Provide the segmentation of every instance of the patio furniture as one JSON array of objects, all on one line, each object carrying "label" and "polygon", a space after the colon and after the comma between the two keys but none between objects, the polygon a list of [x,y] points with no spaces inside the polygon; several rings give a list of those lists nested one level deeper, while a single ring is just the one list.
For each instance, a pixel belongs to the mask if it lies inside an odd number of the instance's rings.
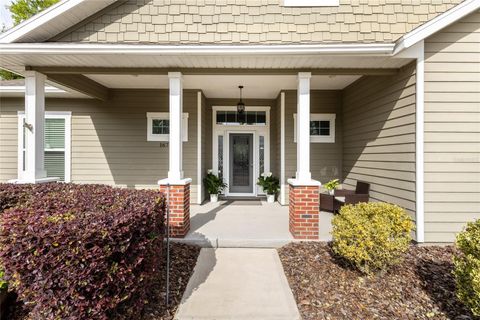
[{"label": "patio furniture", "polygon": [[321,193],[320,196],[320,210],[323,211],[335,212],[339,210],[340,206],[340,204],[339,203],[335,201],[335,196],[327,193]]},{"label": "patio furniture", "polygon": [[356,204],[362,202],[369,202],[369,196],[370,184],[362,181],[357,181],[355,190],[346,190],[348,189],[335,190],[334,195],[334,202],[333,207],[337,212],[343,205],[350,204]]}]

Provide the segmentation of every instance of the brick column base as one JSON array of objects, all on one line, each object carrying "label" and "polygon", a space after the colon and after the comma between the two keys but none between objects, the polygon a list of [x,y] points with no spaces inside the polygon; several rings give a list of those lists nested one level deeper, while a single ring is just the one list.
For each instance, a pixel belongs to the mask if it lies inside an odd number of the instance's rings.
[{"label": "brick column base", "polygon": [[303,186],[290,183],[289,186],[289,228],[290,232],[295,239],[312,240],[319,240],[319,208],[320,204],[319,191],[320,187],[316,185]]},{"label": "brick column base", "polygon": [[[170,219],[169,223],[170,229],[170,236],[173,237],[183,238],[188,232],[190,228],[190,182],[180,185],[170,185],[170,199],[169,203],[170,211]],[[164,184],[160,184],[160,191],[165,194],[165,199],[167,196],[167,190],[168,186]]]}]

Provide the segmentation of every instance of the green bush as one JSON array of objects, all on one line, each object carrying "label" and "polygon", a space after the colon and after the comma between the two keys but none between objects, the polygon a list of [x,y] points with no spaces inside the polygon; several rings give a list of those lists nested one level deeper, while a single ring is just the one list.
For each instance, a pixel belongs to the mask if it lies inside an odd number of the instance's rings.
[{"label": "green bush", "polygon": [[378,203],[360,203],[356,205],[347,205],[342,207],[339,214],[334,217],[332,222],[333,226],[333,251],[344,258],[359,269],[362,272],[368,274],[375,272],[386,270],[389,266],[399,263],[402,259],[403,254],[407,251],[411,240],[411,235],[414,225],[404,209],[392,204],[376,202]]},{"label": "green bush", "polygon": [[457,235],[456,244],[460,251],[461,252],[454,257],[454,275],[456,280],[457,292],[457,296],[472,312],[475,316],[480,316],[480,220],[468,224],[465,231]]}]

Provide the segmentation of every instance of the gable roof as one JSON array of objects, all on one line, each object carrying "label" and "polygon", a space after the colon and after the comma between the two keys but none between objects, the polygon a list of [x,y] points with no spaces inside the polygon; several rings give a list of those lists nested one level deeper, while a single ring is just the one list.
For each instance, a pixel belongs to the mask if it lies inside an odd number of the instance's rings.
[{"label": "gable roof", "polygon": [[72,26],[82,21],[98,11],[118,0],[62,0],[56,4],[0,35],[0,43],[25,42],[42,42]]}]

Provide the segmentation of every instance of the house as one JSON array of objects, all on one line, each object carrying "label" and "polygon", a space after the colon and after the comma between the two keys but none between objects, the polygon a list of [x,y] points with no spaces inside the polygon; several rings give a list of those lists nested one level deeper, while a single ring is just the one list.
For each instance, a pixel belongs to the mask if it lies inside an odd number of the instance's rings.
[{"label": "house", "polygon": [[[182,236],[189,230],[189,204],[200,204],[207,198],[201,181],[210,167],[229,184],[227,196],[258,196],[261,192],[254,182],[260,173],[270,171],[282,180],[278,201],[290,209],[290,230],[297,239],[314,239],[318,236],[319,186],[330,179],[340,178],[345,188],[353,188],[358,180],[371,182],[371,199],[395,203],[405,208],[416,221],[416,242],[450,242],[466,223],[480,217],[480,0],[364,0],[64,0],[0,36],[0,67],[25,76],[25,90],[0,89],[0,181],[41,182],[59,179],[79,183],[103,183],[134,188],[173,188],[173,216],[171,221],[177,235]],[[241,93],[245,113],[236,112]]]}]

